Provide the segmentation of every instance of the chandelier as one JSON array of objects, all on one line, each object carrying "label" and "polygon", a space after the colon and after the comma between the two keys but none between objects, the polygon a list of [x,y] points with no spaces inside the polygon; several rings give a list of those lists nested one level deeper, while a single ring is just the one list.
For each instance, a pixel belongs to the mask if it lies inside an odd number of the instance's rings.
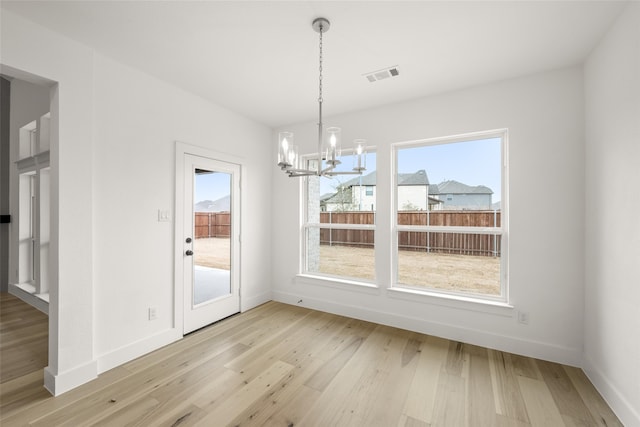
[{"label": "chandelier", "polygon": [[292,132],[284,131],[279,133],[278,148],[278,166],[290,177],[313,176],[359,175],[366,169],[366,163],[365,140],[361,139],[354,140],[353,156],[353,171],[336,171],[335,168],[342,162],[338,159],[341,155],[341,129],[337,127],[328,127],[325,132],[323,128],[322,106],[323,102],[323,34],[329,30],[330,22],[325,18],[319,17],[312,22],[312,28],[319,33],[319,78],[318,115],[318,154],[316,168],[300,167],[300,159],[298,153],[298,148],[294,143],[294,137]]}]

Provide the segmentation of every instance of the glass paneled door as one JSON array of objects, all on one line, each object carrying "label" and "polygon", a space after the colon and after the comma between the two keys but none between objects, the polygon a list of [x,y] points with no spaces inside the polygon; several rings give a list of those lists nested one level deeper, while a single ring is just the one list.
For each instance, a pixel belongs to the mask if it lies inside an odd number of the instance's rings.
[{"label": "glass paneled door", "polygon": [[239,165],[188,154],[185,154],[184,172],[185,176],[184,230],[182,243],[184,264],[184,334],[191,332],[240,311],[238,262],[239,246],[239,203],[240,191],[239,187],[240,171]]}]

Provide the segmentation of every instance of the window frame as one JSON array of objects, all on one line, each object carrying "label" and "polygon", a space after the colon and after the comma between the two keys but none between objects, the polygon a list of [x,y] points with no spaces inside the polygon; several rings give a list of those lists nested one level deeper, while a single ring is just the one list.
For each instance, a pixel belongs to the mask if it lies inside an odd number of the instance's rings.
[{"label": "window frame", "polygon": [[[509,225],[508,216],[508,197],[509,193],[508,172],[508,129],[497,129],[449,136],[394,143],[391,144],[391,210],[392,226],[390,239],[391,243],[391,278],[389,289],[417,295],[425,295],[492,303],[509,303],[508,248]],[[500,227],[470,227],[398,225],[398,152],[403,149],[428,146],[432,146],[488,139],[491,138],[501,138],[501,220]],[[498,235],[501,239],[500,266],[500,295],[489,295],[413,286],[399,283],[399,267],[398,234],[403,231],[416,232],[433,232]]]},{"label": "window frame", "polygon": [[[368,279],[349,276],[334,275],[315,271],[308,270],[308,252],[309,248],[308,239],[308,234],[310,230],[315,229],[320,230],[324,228],[334,229],[355,230],[368,230],[373,232],[374,236],[376,235],[376,227],[378,215],[375,214],[378,208],[377,201],[374,213],[374,224],[345,224],[335,223],[331,224],[310,222],[308,221],[309,213],[309,199],[308,182],[311,177],[305,176],[300,181],[300,190],[301,200],[299,239],[300,237],[299,275],[312,278],[327,280],[333,282],[361,286],[370,288],[373,287],[377,288],[378,277],[377,269],[375,263],[375,254],[376,250],[375,237],[372,250],[374,251],[373,279]],[[317,160],[318,154],[314,153],[300,156],[300,160],[307,166],[309,161]],[[342,149],[341,157],[346,157],[354,154],[354,149]],[[367,146],[367,154],[376,153],[376,164],[377,162],[377,151],[375,146]],[[363,172],[363,175],[372,171],[368,170]]]}]

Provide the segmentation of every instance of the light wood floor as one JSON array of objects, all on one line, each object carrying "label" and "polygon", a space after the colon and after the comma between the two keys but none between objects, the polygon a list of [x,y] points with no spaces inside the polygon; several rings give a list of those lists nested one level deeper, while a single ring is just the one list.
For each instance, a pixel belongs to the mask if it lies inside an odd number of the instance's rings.
[{"label": "light wood floor", "polygon": [[0,293],[0,384],[18,378],[36,371],[42,371],[48,362],[48,316],[20,300],[16,297],[7,293]]},{"label": "light wood floor", "polygon": [[581,371],[574,368],[293,306],[270,302],[246,313],[232,317],[188,336],[176,343],[100,375],[97,379],[54,399],[42,389],[42,371],[3,380],[1,395],[1,426],[191,426],[401,426],[612,426],[621,424]]}]

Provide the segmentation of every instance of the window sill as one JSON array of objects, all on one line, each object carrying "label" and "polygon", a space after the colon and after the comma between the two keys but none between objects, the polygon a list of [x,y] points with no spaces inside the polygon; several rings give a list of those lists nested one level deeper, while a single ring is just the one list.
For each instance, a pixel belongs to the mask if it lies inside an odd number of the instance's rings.
[{"label": "window sill", "polygon": [[[513,317],[515,307],[509,303],[459,295],[455,295],[398,287],[391,287],[386,289],[388,297],[416,303],[428,304],[441,306],[468,311],[472,311],[504,317]],[[308,274],[298,274],[295,278],[295,284],[313,285],[376,295],[381,295],[381,288],[374,283]]]},{"label": "window sill", "polygon": [[326,276],[322,276],[307,274],[297,274],[295,281],[296,284],[304,284],[317,285],[341,289],[363,291],[374,294],[380,294],[380,288],[373,283],[338,278]]},{"label": "window sill", "polygon": [[428,291],[397,287],[391,287],[387,289],[389,297],[396,298],[413,302],[419,302],[459,309],[467,311],[475,311],[483,313],[506,317],[513,317],[514,306],[506,302],[483,299],[458,295],[454,295]]}]

